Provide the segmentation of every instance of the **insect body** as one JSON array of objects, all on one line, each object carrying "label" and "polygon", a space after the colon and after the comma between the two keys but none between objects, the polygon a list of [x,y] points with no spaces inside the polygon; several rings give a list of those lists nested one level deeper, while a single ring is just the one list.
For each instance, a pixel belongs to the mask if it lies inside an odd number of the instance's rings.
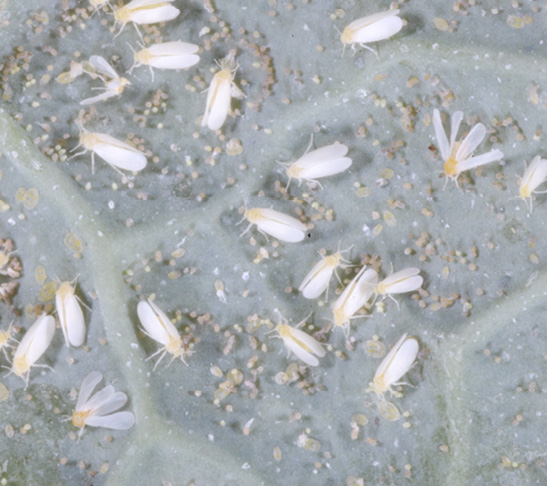
[{"label": "insect body", "polygon": [[381,12],[360,18],[350,23],[344,30],[341,35],[340,39],[344,46],[351,45],[353,49],[356,43],[379,56],[376,52],[365,44],[386,39],[394,35],[400,31],[403,25],[402,19],[397,16],[400,10],[396,9]]},{"label": "insect body", "polygon": [[130,145],[107,134],[95,132],[90,132],[85,129],[79,124],[80,132],[79,144],[76,148],[81,146],[85,149],[72,157],[86,153],[89,149],[92,153],[92,172],[94,172],[94,155],[96,154],[104,160],[115,170],[123,176],[119,169],[134,171],[140,171],[146,167],[147,160],[145,154]]},{"label": "insect body", "polygon": [[376,271],[372,269],[368,269],[365,265],[348,285],[344,290],[335,303],[333,309],[333,319],[335,327],[339,327],[343,329],[347,338],[349,335],[349,322],[354,317],[355,313],[365,305],[371,297],[378,279],[378,275]]},{"label": "insect body", "polygon": [[152,79],[154,79],[154,73],[153,68],[164,69],[186,69],[198,63],[200,59],[196,52],[200,49],[197,45],[180,41],[169,42],[154,44],[140,50],[134,53],[134,63],[129,72],[134,68],[143,65],[148,65],[152,74]]},{"label": "insect body", "polygon": [[418,341],[413,337],[408,337],[406,332],[398,341],[382,361],[377,369],[369,389],[379,395],[383,395],[387,390],[393,393],[391,387],[402,384],[398,382],[409,370],[412,366],[417,356],[419,349]]},{"label": "insect body", "polygon": [[305,319],[295,327],[288,325],[286,320],[280,314],[280,320],[275,329],[283,340],[284,344],[290,353],[291,351],[300,359],[310,366],[318,366],[319,362],[318,358],[324,357],[326,353],[321,344],[311,336],[298,328],[305,322]]},{"label": "insect body", "polygon": [[419,275],[420,271],[418,268],[409,268],[393,273],[377,284],[374,289],[375,294],[382,297],[382,300],[387,295],[398,304],[396,300],[391,296],[394,294],[404,293],[414,291],[420,288],[423,282],[423,278]]},{"label": "insect body", "polygon": [[176,358],[180,358],[183,363],[187,364],[184,358],[190,353],[186,349],[185,343],[178,331],[166,315],[155,303],[149,299],[146,301],[139,301],[137,308],[137,313],[146,335],[163,345],[158,351],[146,359],[150,359],[160,353],[162,353],[160,357],[154,366],[154,370],[167,352],[172,355],[172,361]]},{"label": "insect body", "polygon": [[[114,11],[114,17],[117,24],[121,24],[121,28],[117,35],[121,33],[127,23],[132,22],[136,25],[142,25],[151,24],[168,21],[174,19],[180,14],[180,10],[169,4],[175,0],[132,0],[126,5]],[[137,31],[140,35],[138,28]]]},{"label": "insect body", "polygon": [[102,379],[102,373],[95,371],[88,374],[83,381],[80,389],[76,406],[71,418],[72,424],[76,427],[80,428],[79,438],[82,434],[85,426],[102,427],[118,430],[126,430],[133,426],[135,419],[133,413],[126,411],[111,413],[124,406],[127,401],[127,396],[122,392],[115,392],[113,385],[107,386],[92,396],[91,395],[96,386]]},{"label": "insect body", "polygon": [[287,185],[288,186],[293,178],[299,180],[299,187],[304,179],[321,185],[316,179],[336,174],[344,171],[352,165],[352,158],[345,157],[348,151],[348,147],[342,144],[332,144],[306,153],[296,161],[287,165],[281,164],[286,167],[286,173],[289,178]]},{"label": "insect body", "polygon": [[547,191],[536,191],[537,187],[547,180],[547,159],[542,159],[539,155],[534,158],[526,169],[519,181],[519,197],[525,202],[530,214],[533,209],[533,200],[534,194],[542,194]]},{"label": "insect body", "polygon": [[84,316],[77,297],[74,292],[74,288],[70,282],[62,282],[56,293],[56,306],[65,341],[67,347],[71,346],[81,346],[85,339],[85,333],[86,329]]},{"label": "insect body", "polygon": [[13,345],[9,342],[13,340],[14,340],[12,333],[12,324],[14,323],[11,323],[6,331],[0,331],[0,348],[2,351],[6,359],[9,359],[6,350],[6,348],[13,348]]},{"label": "insect body", "polygon": [[120,77],[117,73],[102,56],[92,55],[89,60],[89,65],[95,70],[94,72],[86,71],[90,76],[97,76],[104,82],[104,92],[96,96],[85,99],[79,103],[82,105],[87,105],[92,104],[98,101],[105,100],[111,97],[119,95],[123,92],[125,86],[131,84],[126,78]]},{"label": "insect body", "polygon": [[48,348],[54,335],[55,327],[55,321],[53,317],[43,313],[27,331],[21,340],[15,352],[12,365],[11,372],[25,380],[26,386],[28,385],[30,370],[32,366],[41,367],[48,367],[45,365],[35,365],[36,362]]},{"label": "insect body", "polygon": [[457,184],[458,176],[463,172],[491,162],[499,160],[503,157],[503,153],[499,150],[492,150],[484,154],[476,156],[471,155],[486,136],[486,129],[483,124],[479,123],[475,125],[462,141],[456,143],[456,138],[459,127],[463,118],[463,112],[459,111],[455,112],[452,117],[451,125],[450,144],[443,128],[439,111],[434,109],[433,124],[441,155],[444,161],[444,173],[446,177],[452,179]]},{"label": "insect body", "polygon": [[306,225],[297,219],[293,217],[269,208],[251,208],[244,211],[244,219],[248,220],[250,224],[241,236],[247,232],[253,224],[256,224],[258,229],[262,234],[271,236],[285,242],[298,242],[304,240],[306,233]]},{"label": "insect body", "polygon": [[351,263],[343,258],[342,253],[351,249],[351,247],[347,249],[325,257],[314,265],[302,282],[298,290],[302,293],[305,298],[310,299],[314,299],[319,297],[326,289],[328,295],[328,289],[330,280],[337,267],[341,266],[343,269]]},{"label": "insect body", "polygon": [[208,89],[205,112],[202,119],[201,126],[206,126],[212,130],[217,130],[221,128],[225,121],[227,116],[231,111],[231,97],[242,98],[245,96],[234,82],[234,77],[238,67],[235,61],[234,54],[230,53],[219,64],[221,70],[215,74]]}]

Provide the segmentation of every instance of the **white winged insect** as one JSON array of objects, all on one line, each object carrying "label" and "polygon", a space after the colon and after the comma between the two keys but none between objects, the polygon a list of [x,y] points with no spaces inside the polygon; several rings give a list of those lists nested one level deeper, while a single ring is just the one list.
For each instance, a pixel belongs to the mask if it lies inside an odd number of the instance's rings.
[{"label": "white winged insect", "polygon": [[55,321],[53,317],[43,313],[33,324],[27,331],[16,348],[10,373],[14,373],[25,381],[25,389],[28,385],[30,371],[33,366],[51,368],[46,365],[37,365],[36,362],[48,348],[54,335],[55,327]]},{"label": "white winged insect", "polygon": [[[298,290],[302,293],[305,298],[310,299],[314,299],[319,297],[326,290],[328,295],[329,284],[332,276],[338,267],[347,268],[351,263],[343,258],[342,253],[350,251],[353,245],[345,250],[339,251],[337,253],[323,257],[320,261],[315,264],[303,280]],[[336,273],[337,278],[340,281],[338,274]]]},{"label": "white winged insect", "polygon": [[305,237],[307,228],[305,224],[293,217],[270,208],[253,208],[245,210],[243,219],[247,219],[250,224],[240,236],[243,236],[255,223],[259,232],[266,236],[269,235],[282,241],[289,242],[297,242],[302,241]]},{"label": "white winged insect", "polygon": [[71,345],[76,347],[82,345],[85,339],[86,327],[84,316],[78,298],[75,294],[75,287],[69,280],[61,283],[60,287],[57,289],[55,297],[57,312],[67,348]]},{"label": "white winged insect", "polygon": [[13,349],[14,347],[10,342],[15,340],[12,333],[13,325],[13,321],[9,326],[7,330],[4,331],[0,331],[0,348],[4,354],[5,358],[9,360],[6,350],[8,348]]},{"label": "white winged insect", "polygon": [[167,353],[172,355],[171,363],[175,358],[180,358],[182,362],[186,365],[185,357],[190,354],[186,347],[186,343],[165,313],[153,302],[149,299],[146,301],[139,301],[137,308],[137,314],[143,328],[144,333],[152,339],[163,345],[159,350],[147,358],[147,360],[152,358],[158,354],[162,353],[160,357],[154,365],[154,370]]},{"label": "white winged insect", "polygon": [[112,413],[124,406],[127,401],[127,397],[125,393],[121,392],[115,392],[114,387],[110,384],[91,396],[92,392],[102,379],[102,373],[95,371],[89,374],[84,379],[81,385],[75,409],[70,419],[75,427],[80,428],[78,439],[82,434],[85,426],[98,427],[102,427],[117,430],[126,430],[132,427],[136,421],[133,413],[126,411]]},{"label": "white winged insect", "polygon": [[133,0],[124,6],[119,8],[114,11],[114,17],[117,24],[122,24],[117,36],[121,33],[127,23],[131,22],[134,24],[138,34],[142,37],[137,25],[153,24],[168,21],[174,19],[180,14],[180,10],[170,4],[175,0]]},{"label": "white winged insect", "polygon": [[354,50],[356,44],[358,44],[374,53],[378,58],[378,54],[366,44],[386,39],[398,33],[403,28],[403,20],[397,16],[400,10],[396,9],[380,12],[367,16],[355,20],[348,25],[346,27],[342,33],[340,39],[343,44],[345,49],[346,45],[351,45]]},{"label": "white winged insect", "polygon": [[326,353],[322,345],[313,337],[298,328],[303,325],[309,316],[308,316],[295,327],[288,325],[288,321],[277,311],[280,321],[276,326],[275,331],[277,331],[285,346],[289,352],[293,352],[298,358],[310,366],[318,366],[319,362],[318,358],[324,357]]},{"label": "white winged insect", "polygon": [[94,8],[93,14],[92,15],[98,11],[106,5],[107,5],[111,8],[112,8],[109,2],[109,0],[89,0],[90,5]]},{"label": "white winged insect", "polygon": [[179,41],[159,43],[146,47],[142,46],[142,49],[138,51],[133,51],[134,55],[134,63],[128,72],[131,73],[134,68],[143,65],[148,65],[152,76],[152,80],[154,80],[154,73],[153,68],[175,70],[188,68],[198,63],[200,59],[197,53],[199,46],[190,43]]},{"label": "white winged insect", "polygon": [[92,77],[97,77],[102,80],[104,84],[104,88],[96,88],[105,90],[102,93],[96,96],[85,99],[79,103],[82,105],[89,105],[99,101],[107,99],[121,94],[126,86],[131,83],[124,77],[120,77],[117,73],[102,56],[94,55],[89,58],[89,64],[93,69],[93,71],[88,70],[84,71]]},{"label": "white winged insect", "polygon": [[87,131],[82,124],[77,122],[80,132],[79,143],[75,150],[79,147],[84,147],[84,150],[73,155],[72,158],[85,153],[89,150],[92,152],[92,173],[94,173],[94,155],[96,154],[104,160],[115,170],[120,174],[124,176],[120,169],[137,172],[145,168],[147,161],[145,154],[134,147],[107,134]]},{"label": "white winged insect", "polygon": [[444,163],[444,173],[448,182],[448,178],[452,179],[458,185],[457,180],[459,175],[463,172],[503,158],[503,153],[499,150],[492,150],[486,153],[476,156],[472,156],[474,151],[486,136],[486,128],[481,122],[475,125],[462,141],[456,142],[456,138],[459,127],[463,118],[463,112],[458,111],[453,114],[451,122],[451,127],[450,142],[449,142],[443,127],[439,111],[434,109],[433,123],[435,134]]},{"label": "white winged insect", "polygon": [[392,294],[397,294],[411,292],[419,289],[423,282],[423,278],[419,275],[420,269],[412,267],[391,274],[376,285],[373,292],[384,299],[386,295],[388,296],[399,306],[398,302],[392,297]]},{"label": "white winged insect", "polygon": [[379,395],[383,396],[386,391],[393,392],[391,387],[404,384],[399,381],[410,369],[415,361],[419,350],[419,345],[417,339],[413,337],[408,337],[406,332],[397,342],[382,361],[376,371],[373,380],[369,385],[368,391],[372,391]]},{"label": "white winged insect", "polygon": [[531,162],[529,166],[525,170],[523,175],[519,180],[519,195],[518,197],[524,201],[530,214],[532,213],[533,207],[534,194],[545,194],[547,191],[536,191],[537,187],[542,184],[547,180],[547,160],[541,158],[538,154]]},{"label": "white winged insect", "polygon": [[349,337],[349,324],[351,319],[362,316],[355,316],[356,312],[360,310],[369,300],[373,294],[375,286],[378,280],[378,275],[376,271],[372,269],[367,269],[366,264],[346,287],[334,304],[333,309],[333,319],[335,327],[342,328],[347,338]]},{"label": "white winged insect", "polygon": [[316,183],[322,188],[321,184],[315,179],[337,174],[344,171],[350,167],[352,163],[352,159],[344,156],[348,153],[348,146],[341,144],[333,144],[308,152],[313,142],[313,137],[304,155],[294,162],[287,164],[281,163],[280,165],[284,166],[289,179],[286,188],[287,189],[292,178],[297,179],[300,186],[304,180]]},{"label": "white winged insect", "polygon": [[218,63],[220,71],[216,72],[207,91],[206,109],[202,119],[201,126],[206,126],[210,129],[215,131],[221,128],[231,110],[231,97],[242,98],[246,95],[238,88],[234,82],[234,78],[238,68],[239,67],[235,60],[235,54],[231,52]]}]

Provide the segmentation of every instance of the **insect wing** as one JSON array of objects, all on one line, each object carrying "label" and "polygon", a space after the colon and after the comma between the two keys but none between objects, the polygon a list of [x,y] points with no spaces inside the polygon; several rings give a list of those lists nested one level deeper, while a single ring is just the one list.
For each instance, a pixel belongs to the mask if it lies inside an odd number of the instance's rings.
[{"label": "insect wing", "polygon": [[503,157],[503,153],[499,150],[496,149],[481,155],[464,160],[457,165],[458,172],[466,171],[486,164],[492,162],[499,160]]},{"label": "insect wing", "polygon": [[542,159],[538,154],[532,161],[525,171],[522,177],[521,181],[521,185],[528,186],[530,192],[532,192],[541,184],[546,180],[547,176],[547,159]]},{"label": "insect wing", "polygon": [[14,361],[18,358],[25,356],[28,364],[30,365],[34,364],[47,349],[53,337],[55,329],[55,321],[52,317],[43,313],[28,330],[22,339],[14,355]]},{"label": "insect wing", "polygon": [[344,157],[348,151],[348,146],[341,144],[333,144],[309,152],[298,159],[295,163],[298,168],[304,169],[320,161],[330,160]]},{"label": "insect wing", "polygon": [[128,144],[106,134],[96,134],[99,140],[92,148],[94,152],[102,158],[109,164],[121,169],[133,171],[139,171],[145,168],[147,160],[144,154]]},{"label": "insect wing", "polygon": [[292,341],[296,343],[302,349],[315,355],[320,357],[324,357],[326,353],[322,345],[314,338],[308,334],[301,330],[296,328],[290,327],[290,334]]},{"label": "insect wing", "polygon": [[133,413],[125,411],[103,416],[91,416],[86,419],[85,424],[90,426],[97,427],[102,427],[111,429],[116,430],[126,430],[132,427],[135,422],[135,418]]},{"label": "insect wing", "polygon": [[297,219],[285,214],[268,208],[261,209],[263,217],[256,223],[259,229],[272,236],[280,240],[288,242],[297,242],[302,241],[305,237],[306,226]]},{"label": "insect wing", "polygon": [[176,329],[164,312],[155,304],[151,300],[138,302],[137,311],[139,319],[149,336],[161,344],[166,345],[170,342],[171,337],[179,337],[178,331]]},{"label": "insect wing", "polygon": [[149,3],[158,4],[158,6],[156,7],[131,9],[130,18],[131,21],[137,24],[151,24],[168,21],[175,18],[180,14],[180,10],[170,5],[161,5],[166,2],[159,2],[155,1]]},{"label": "insect wing", "polygon": [[288,338],[284,340],[285,346],[292,352],[301,360],[307,364],[311,366],[318,366],[319,362],[316,356],[315,356],[301,347],[295,342]]},{"label": "insect wing", "polygon": [[102,375],[99,371],[94,371],[89,374],[84,379],[81,385],[76,406],[76,411],[82,410],[84,405],[85,405],[94,389],[97,385],[102,379]]},{"label": "insect wing", "polygon": [[95,70],[113,79],[120,78],[116,72],[106,60],[101,56],[96,55],[92,55],[89,59],[89,63],[95,68]]},{"label": "insect wing", "polygon": [[378,380],[382,380],[385,386],[388,387],[398,382],[401,377],[408,372],[415,360],[419,350],[418,342],[414,337],[407,338],[406,332],[399,340],[386,356],[376,371],[374,378],[375,382]]},{"label": "insect wing", "polygon": [[423,284],[423,278],[419,275],[420,269],[412,267],[402,270],[391,275],[382,281],[382,283],[387,293],[391,294],[404,293],[418,289]]},{"label": "insect wing", "polygon": [[102,93],[96,96],[85,99],[80,102],[80,105],[90,105],[100,101],[105,100],[118,94],[115,91],[107,89]]},{"label": "insect wing", "polygon": [[305,298],[310,299],[314,299],[318,297],[326,290],[335,269],[334,267],[326,264],[325,259],[320,260],[322,261],[317,262],[303,280],[298,290],[302,293]]},{"label": "insect wing", "polygon": [[106,415],[124,406],[127,401],[127,397],[125,393],[121,392],[115,392],[113,386],[109,385],[94,395],[87,403],[86,409],[93,411],[91,415],[97,416]]},{"label": "insect wing", "polygon": [[231,108],[231,74],[229,79],[222,79],[219,81],[218,76],[222,71],[220,73],[216,73],[209,88],[206,106],[206,111],[202,122],[202,126],[206,125],[212,130],[218,130],[224,123]]},{"label": "insect wing", "polygon": [[182,69],[190,67],[198,63],[200,59],[198,55],[194,54],[200,49],[197,45],[179,41],[156,44],[148,47],[148,52],[151,57],[149,63],[153,67],[164,69]]},{"label": "insect wing", "polygon": [[70,344],[74,346],[79,346],[83,344],[85,337],[85,322],[83,312],[73,292],[63,296],[56,295],[56,304],[59,315],[59,318],[67,346]]},{"label": "insect wing", "polygon": [[457,161],[464,161],[468,159],[485,137],[486,133],[486,127],[481,123],[477,123],[471,130],[461,143],[461,144],[456,153],[455,157]]}]

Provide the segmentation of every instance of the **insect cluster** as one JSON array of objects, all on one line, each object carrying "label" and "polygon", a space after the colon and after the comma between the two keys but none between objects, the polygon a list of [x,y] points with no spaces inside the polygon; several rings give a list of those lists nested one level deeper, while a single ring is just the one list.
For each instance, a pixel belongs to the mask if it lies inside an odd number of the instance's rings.
[{"label": "insect cluster", "polygon": [[[80,131],[79,143],[77,147],[84,147],[83,151],[76,153],[73,157],[91,151],[93,173],[95,154],[99,156],[121,175],[125,177],[121,170],[136,172],[142,171],[147,165],[147,155],[130,144],[120,140],[109,134],[89,131],[84,128],[82,120],[77,119],[76,123]],[[215,131],[221,128],[231,110],[231,97],[243,98],[244,94],[233,81],[238,68],[235,58],[235,52],[229,52],[227,56],[218,63],[220,70],[214,75],[208,90],[205,112],[202,119],[201,125]],[[135,51],[130,44],[134,57],[133,65],[127,70],[130,75],[135,68],[146,64],[149,68],[154,81],[154,69],[173,70],[187,69],[197,64],[200,59],[198,54],[199,46],[184,41],[169,41],[146,46],[142,44],[140,51]],[[69,71],[62,73],[57,77],[57,81],[64,84],[70,83],[83,73],[87,74],[93,79],[98,79],[103,82],[102,93],[81,101],[80,105],[90,105],[122,94],[126,86],[131,84],[128,79],[119,75],[106,59],[98,55],[92,55],[89,60],[82,63],[72,63]],[[175,0],[160,1],[156,0],[133,0],[124,6],[113,10],[115,22],[120,25],[119,35],[128,23],[133,23],[142,41],[142,37],[138,26],[166,22],[175,18],[180,14],[180,10],[170,4]],[[106,6],[109,2],[92,2],[92,6],[97,10]]]},{"label": "insect cluster", "polygon": [[[130,428],[134,423],[134,415],[130,412],[109,413],[122,407],[128,399],[124,393],[114,393],[113,386],[108,386],[90,398],[91,393],[103,376],[95,370],[86,378],[82,384],[76,408],[71,418],[73,425],[80,428],[79,438],[85,426],[102,427],[113,429],[124,430]],[[0,332],[0,345],[6,359],[10,359],[5,348],[13,349],[12,363],[9,374],[13,374],[25,380],[25,390],[28,386],[32,367],[51,369],[48,365],[37,363],[50,346],[55,333],[55,321],[54,317],[43,312],[30,327],[18,343],[13,336],[11,323],[8,330]],[[79,297],[75,293],[75,287],[74,282],[61,282],[55,294],[56,310],[66,346],[80,347],[84,344],[86,333],[86,324]],[[13,345],[11,341],[18,344]]]},{"label": "insect cluster", "polygon": [[[352,266],[361,267],[331,302],[328,330],[341,330],[347,346],[351,346],[349,325],[359,318],[369,316],[374,304],[379,311],[384,311],[384,301],[388,296],[399,307],[396,295],[420,291],[424,282],[419,267],[410,267],[379,276],[380,267],[352,261],[349,254],[353,246],[321,257],[304,277],[298,289],[304,299],[319,299],[326,293],[327,300],[333,274],[343,286],[338,269],[348,276]],[[464,116],[460,110],[452,114],[450,137],[444,130],[440,112],[436,108],[433,112],[433,126],[446,179],[452,179],[458,187],[458,179],[463,172],[503,159],[503,152],[495,149],[479,155],[473,154],[486,137],[487,129],[479,122],[458,142],[457,135]],[[81,435],[86,425],[125,430],[135,424],[135,415],[126,411],[112,413],[125,405],[128,397],[110,385],[92,395],[103,375],[95,370],[82,381],[74,413],[70,419]],[[352,166],[351,149],[342,143],[333,143],[311,150],[313,139],[302,156],[293,162],[281,164],[287,176],[286,193],[292,181],[324,189],[320,179],[341,174]],[[393,388],[405,384],[401,380],[414,364],[420,349],[419,341],[405,332],[380,363],[367,390],[376,394],[382,417],[392,420],[399,418],[397,407],[385,400],[385,393],[398,394]],[[181,334],[163,310],[151,298],[138,302],[136,309],[142,332],[161,346],[148,359],[160,355],[153,367],[154,371],[167,354],[171,361],[179,359],[185,364],[192,353],[189,336]],[[7,349],[13,349],[12,373],[22,378],[28,386],[31,368],[44,366],[37,363],[48,348],[54,336],[55,318],[42,313],[15,347],[12,329],[0,332],[0,347],[7,359]],[[124,177],[121,171],[138,172],[146,169],[149,155],[130,143],[119,140],[107,133],[91,132],[84,128],[82,119],[78,119],[80,154],[91,151],[92,171],[96,154]],[[221,60],[209,86],[201,126],[216,132],[222,128],[231,112],[232,97],[243,99],[244,94],[234,81],[239,67],[233,50]],[[145,45],[141,35],[140,50],[133,50],[133,62],[129,74],[141,66],[148,66],[154,81],[155,69],[188,69],[200,61],[200,46],[179,40]],[[299,243],[309,237],[311,230],[302,216],[298,218],[269,207],[246,207],[242,218],[249,223],[241,236],[249,232],[253,226],[267,239],[271,237],[287,243]],[[56,79],[62,83],[70,83],[79,76],[85,75],[103,84],[102,92],[79,102],[83,107],[123,95],[131,81],[119,75],[106,59],[94,54],[84,63],[74,63]],[[111,9],[120,34],[128,23],[133,23],[140,37],[139,26],[172,20],[180,13],[171,0],[133,0],[121,8],[112,8],[105,0],[89,0],[96,10]],[[355,20],[346,27],[340,37],[343,47],[350,46],[354,50],[359,45],[371,50],[366,44],[387,39],[401,31],[405,22],[398,16],[399,10],[389,10]],[[275,330],[287,349],[308,366],[318,367],[332,347],[326,343],[326,332],[320,331],[313,336],[304,329],[307,318],[294,327],[280,314]],[[74,281],[61,283],[55,295],[58,318],[66,346],[82,347],[86,336],[86,322]],[[547,178],[547,161],[538,155],[529,164],[519,182],[519,197],[532,213],[534,196],[543,193],[538,188]],[[216,295],[225,304],[224,283],[218,279],[215,283]]]}]

